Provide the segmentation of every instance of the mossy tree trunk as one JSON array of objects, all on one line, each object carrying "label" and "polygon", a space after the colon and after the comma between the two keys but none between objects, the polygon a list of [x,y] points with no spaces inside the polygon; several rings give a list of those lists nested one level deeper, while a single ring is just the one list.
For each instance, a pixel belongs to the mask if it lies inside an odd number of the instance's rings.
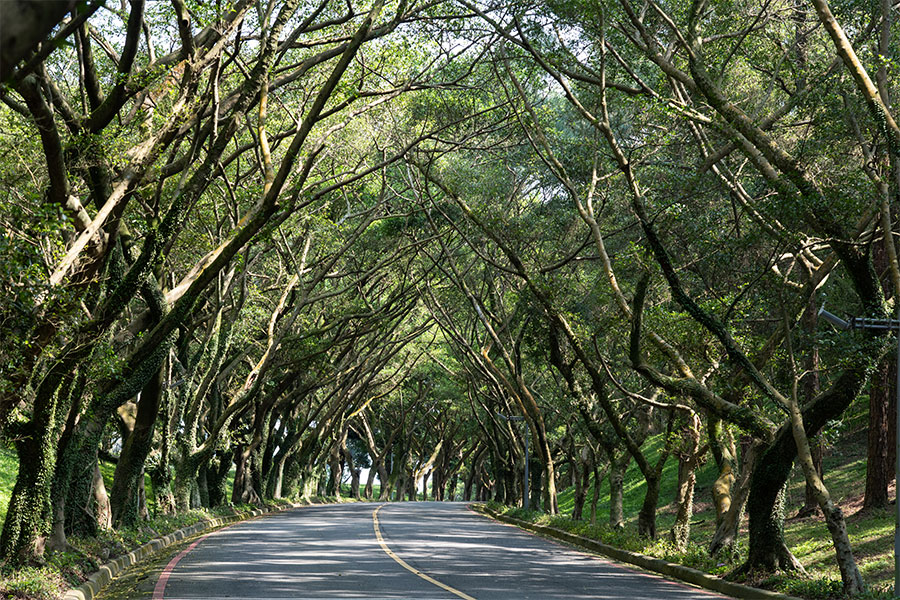
[{"label": "mossy tree trunk", "polygon": [[71,389],[61,385],[66,369],[57,368],[48,374],[37,389],[31,420],[11,424],[9,431],[15,434],[19,470],[7,509],[6,517],[0,538],[0,555],[12,566],[27,564],[43,553],[43,536],[48,533],[52,515],[51,492],[57,458],[57,448],[71,399]]},{"label": "mossy tree trunk", "polygon": [[683,429],[681,445],[677,452],[679,461],[676,500],[677,510],[675,522],[671,531],[672,540],[678,550],[682,552],[686,550],[690,535],[691,518],[693,513],[693,499],[696,480],[696,470],[706,450],[700,448],[700,429],[701,425],[699,417],[695,412],[687,417],[687,423]]},{"label": "mossy tree trunk", "polygon": [[629,464],[632,458],[629,453],[622,451],[616,457],[616,453],[608,454],[611,466],[608,477],[609,485],[609,524],[611,528],[620,529],[624,527],[624,481],[626,472]]},{"label": "mossy tree trunk", "polygon": [[[709,553],[713,556],[723,553],[730,553],[734,551],[750,488],[750,479],[760,444],[747,438],[741,445],[741,464],[739,473],[733,484],[729,486],[730,492],[727,496],[727,506],[720,517],[717,517],[717,524],[715,532],[709,546]],[[722,472],[718,478],[722,479]]]},{"label": "mossy tree trunk", "polygon": [[227,497],[227,476],[232,463],[230,453],[217,453],[217,457],[209,462],[207,469],[207,482],[209,507],[216,507],[225,504]]},{"label": "mossy tree trunk", "polygon": [[84,535],[96,535],[98,525],[93,507],[93,472],[97,459],[98,451],[105,427],[118,407],[127,400],[136,396],[152,377],[156,376],[169,348],[168,344],[163,344],[138,365],[126,367],[123,380],[111,379],[106,383],[107,389],[94,397],[77,427],[59,465],[59,476],[69,478],[68,491],[66,502],[66,521],[68,530]]},{"label": "mossy tree trunk", "polygon": [[139,489],[144,477],[144,465],[151,449],[154,429],[163,395],[165,368],[160,368],[149,380],[143,388],[140,397],[133,429],[125,441],[116,466],[110,502],[113,522],[118,527],[133,527],[139,520]]},{"label": "mossy tree trunk", "polygon": [[[747,559],[740,571],[759,569],[770,572],[778,570],[804,570],[800,564],[787,547],[784,536],[783,490],[789,477],[797,452],[792,429],[789,423],[779,429],[774,441],[761,451],[751,477],[747,509],[749,517],[749,545]],[[809,436],[817,434],[827,421],[838,418],[857,395],[866,379],[866,370],[864,366],[844,371],[830,388],[804,407],[802,417],[805,434]]]}]

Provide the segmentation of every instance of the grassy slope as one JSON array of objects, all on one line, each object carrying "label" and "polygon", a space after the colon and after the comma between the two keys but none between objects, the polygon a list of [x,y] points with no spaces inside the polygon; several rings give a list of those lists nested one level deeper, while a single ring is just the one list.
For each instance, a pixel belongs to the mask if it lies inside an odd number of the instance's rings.
[{"label": "grassy slope", "polygon": [[[865,482],[867,405],[864,399],[855,404],[843,422],[826,435],[825,482],[834,500],[840,503],[847,519],[848,529],[859,566],[868,585],[877,592],[893,587],[893,548],[894,516],[892,509],[868,514],[859,514]],[[821,516],[802,519],[787,519],[786,536],[791,548],[815,579],[840,580],[830,536]],[[714,463],[710,458],[698,471],[691,536],[693,541],[704,548],[715,530],[715,515],[711,501],[711,488],[716,476]],[[665,467],[661,487],[657,526],[660,537],[665,538],[674,521],[677,463],[670,458]],[[641,505],[646,487],[636,466],[632,461],[627,474],[624,501],[627,529],[636,531],[636,517]],[[805,482],[799,468],[795,467],[787,492],[787,516],[793,516],[804,503]],[[601,481],[597,523],[607,523],[609,513],[608,484]],[[565,513],[571,514],[573,502],[573,489],[566,489],[559,496],[560,509]],[[645,448],[654,458],[661,443],[660,436],[646,441]],[[588,492],[585,517],[589,518],[589,505],[593,489]],[[746,535],[743,535],[741,551],[745,553]],[[817,587],[824,591],[828,586],[823,583]]]},{"label": "grassy slope", "polygon": [[5,447],[0,444],[0,529],[5,520],[8,504],[15,482],[18,470],[18,462],[14,450]]}]

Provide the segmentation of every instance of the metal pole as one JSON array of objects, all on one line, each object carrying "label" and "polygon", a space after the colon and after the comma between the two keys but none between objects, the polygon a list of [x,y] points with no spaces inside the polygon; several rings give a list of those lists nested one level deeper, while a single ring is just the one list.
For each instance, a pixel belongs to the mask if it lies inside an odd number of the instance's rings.
[{"label": "metal pole", "polygon": [[524,478],[524,483],[523,488],[524,492],[523,505],[525,510],[529,509],[530,502],[529,485],[529,464],[530,460],[529,451],[529,445],[530,429],[527,423],[525,423],[525,455]]},{"label": "metal pole", "polygon": [[[896,416],[895,455],[895,491],[900,491],[900,329],[897,332],[898,343],[897,354],[897,363]],[[900,599],[900,551],[900,517],[900,493],[895,496],[896,517],[894,542],[895,584],[894,592],[895,598]],[[898,321],[900,321],[900,301],[895,300],[897,304]]]}]

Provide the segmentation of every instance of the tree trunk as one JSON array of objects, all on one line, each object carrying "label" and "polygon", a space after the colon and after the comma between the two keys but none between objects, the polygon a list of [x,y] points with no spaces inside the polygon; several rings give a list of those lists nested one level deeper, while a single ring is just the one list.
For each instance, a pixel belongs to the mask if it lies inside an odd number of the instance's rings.
[{"label": "tree trunk", "polygon": [[728,508],[717,523],[716,531],[710,543],[709,553],[712,557],[722,552],[729,553],[733,552],[738,536],[750,487],[750,479],[758,452],[759,444],[748,439],[742,445],[741,465],[739,475],[731,489],[731,494],[728,498]]},{"label": "tree trunk", "polygon": [[[84,415],[73,432],[73,436],[62,455],[57,471],[60,476],[68,479],[68,484],[64,486],[68,491],[65,504],[67,529],[81,535],[95,536],[97,531],[96,515],[93,509],[93,472],[104,430],[117,410],[141,391],[152,377],[158,374],[163,360],[170,350],[167,339],[149,355],[129,366],[129,374],[123,379],[108,379],[100,384],[100,390],[96,391]],[[133,429],[133,423],[129,423],[128,428]]]},{"label": "tree trunk", "polygon": [[116,466],[110,502],[113,522],[119,527],[132,527],[139,521],[138,485],[143,482],[144,464],[152,446],[153,432],[163,394],[163,381],[166,370],[161,368],[148,381],[141,392],[133,428],[125,441]]},{"label": "tree trunk", "polygon": [[400,471],[397,477],[398,477],[399,481],[395,483],[396,488],[395,497],[395,501],[403,501],[406,495],[407,481],[407,475],[403,471],[402,467],[398,467],[394,470]]},{"label": "tree trunk", "polygon": [[[19,471],[9,504],[0,542],[0,553],[10,564],[19,565],[29,563],[34,557],[43,555],[43,542],[42,537],[45,532],[45,516],[50,512],[50,488],[53,477],[53,467],[55,462],[57,430],[48,424],[42,427],[37,426],[45,419],[36,419],[33,423],[33,433],[29,436],[19,439],[16,443],[18,457]],[[47,412],[54,413],[56,406],[46,408]]]},{"label": "tree trunk", "polygon": [[94,498],[93,494],[95,466],[98,460],[98,449],[102,435],[102,427],[100,423],[86,419],[80,425],[82,435],[73,440],[66,452],[60,467],[68,471],[69,483],[65,506],[66,532],[92,537],[97,535],[97,516],[94,509]]},{"label": "tree trunk", "polygon": [[111,505],[109,496],[106,491],[105,483],[100,470],[99,463],[95,465],[93,483],[94,499],[96,507],[96,516],[99,529],[106,530],[112,527],[113,521]]},{"label": "tree trunk", "polygon": [[889,355],[882,359],[872,376],[871,382],[869,406],[867,461],[864,504],[864,510],[888,507],[888,486],[893,477],[893,463],[891,456],[890,430],[892,421],[889,417],[891,404],[896,408],[896,374],[895,357]]},{"label": "tree trunk", "polygon": [[[210,461],[207,467],[207,486],[209,503],[210,507],[216,507],[224,504],[227,497],[227,476],[232,463],[230,455],[226,454],[218,457],[218,459]],[[283,462],[279,462],[279,466],[283,467]]]},{"label": "tree trunk", "polygon": [[[802,325],[809,338],[813,340],[812,345],[806,355],[806,363],[804,367],[804,374],[800,380],[804,404],[811,402],[820,391],[819,372],[819,354],[815,334],[817,323],[817,309],[816,294],[812,293],[807,306],[802,317]],[[820,436],[816,436],[811,439],[810,445],[812,460],[817,474],[821,479],[823,472],[824,444]],[[798,516],[806,516],[814,514],[818,508],[816,491],[808,480],[805,486],[805,503],[798,513]]]},{"label": "tree trunk", "polygon": [[380,486],[379,501],[385,501],[389,500],[391,491],[391,474],[383,458],[379,464],[378,475]]},{"label": "tree trunk", "polygon": [[750,521],[750,543],[749,553],[745,567],[761,569],[766,572],[774,572],[779,570],[805,572],[802,566],[787,547],[784,537],[784,485],[778,473],[763,462],[766,453],[763,453],[751,479],[751,486],[748,504],[748,510]]},{"label": "tree trunk", "polygon": [[341,453],[340,442],[336,442],[333,447],[330,453],[329,467],[330,471],[328,483],[325,495],[334,496],[339,502],[341,498],[341,482],[343,475],[343,457]]},{"label": "tree trunk", "polygon": [[347,466],[347,468],[351,476],[351,482],[350,497],[356,500],[360,500],[360,480],[361,470],[357,468],[354,463],[352,454],[346,446],[346,438],[345,436],[341,451]]},{"label": "tree trunk", "polygon": [[[759,569],[770,572],[778,569],[803,571],[802,567],[786,546],[783,531],[783,490],[790,474],[797,452],[791,426],[780,428],[773,442],[759,455],[751,480],[747,507],[749,518],[749,548],[747,561],[741,566],[741,571]],[[817,434],[827,421],[838,417],[849,405],[856,396],[864,383],[866,370],[863,365],[858,368],[845,370],[832,385],[830,389],[817,396],[816,400],[804,406],[802,418],[807,437]]]},{"label": "tree trunk", "polygon": [[657,534],[656,529],[656,516],[660,486],[660,477],[645,477],[647,488],[644,500],[638,515],[638,531],[640,536],[655,540]]},{"label": "tree trunk", "polygon": [[679,461],[678,484],[676,499],[677,510],[675,522],[671,531],[672,540],[678,550],[682,553],[686,550],[690,535],[690,523],[693,512],[693,498],[696,479],[696,461],[692,459]]},{"label": "tree trunk", "polygon": [[[232,504],[242,504],[246,502],[245,498],[246,480],[248,477],[248,455],[244,451],[243,447],[237,446],[234,451],[235,472],[231,500]],[[192,479],[197,478],[195,473]]]},{"label": "tree trunk", "polygon": [[734,490],[734,482],[735,478],[730,462],[727,462],[722,465],[718,476],[712,487],[713,502],[716,513],[716,524],[718,528],[721,525],[732,504],[732,494]]},{"label": "tree trunk", "polygon": [[530,505],[532,510],[536,510],[540,505],[540,500],[543,494],[543,487],[545,476],[544,471],[540,468],[535,468],[534,461],[533,459],[530,467],[531,479],[530,486],[531,498]]},{"label": "tree trunk", "polygon": [[428,481],[432,472],[426,472],[422,478],[422,500],[425,501],[428,499],[427,491],[428,493]]},{"label": "tree trunk", "polygon": [[364,489],[364,497],[368,500],[372,500],[374,493],[374,483],[376,472],[378,469],[376,464],[372,464],[369,470],[367,480]]},{"label": "tree trunk", "polygon": [[444,499],[448,501],[456,501],[456,492],[458,484],[459,476],[459,472],[460,471],[456,470],[451,477],[447,486],[445,494]]},{"label": "tree trunk", "polygon": [[678,454],[679,463],[678,470],[678,479],[676,497],[677,512],[675,522],[671,531],[672,541],[680,552],[685,552],[690,536],[690,528],[693,511],[693,499],[696,480],[696,469],[705,451],[700,449],[700,429],[701,425],[699,416],[691,413],[682,432],[682,442]]},{"label": "tree trunk", "polygon": [[205,507],[210,507],[210,500],[208,482],[208,475],[210,467],[209,463],[201,466],[201,467],[198,471],[197,484],[200,506]]},{"label": "tree trunk", "polygon": [[18,458],[19,470],[9,502],[0,540],[0,554],[10,566],[22,565],[43,554],[43,537],[47,532],[51,510],[51,492],[57,460],[57,449],[65,420],[58,415],[66,415],[74,393],[80,393],[81,389],[58,391],[66,373],[51,370],[41,383],[35,394],[31,420],[22,424],[12,424],[8,431],[16,441],[15,445]]},{"label": "tree trunk", "polygon": [[575,487],[573,510],[572,518],[575,520],[582,520],[584,506],[590,481],[590,468],[585,460],[581,461],[575,460],[573,464]]},{"label": "tree trunk", "polygon": [[[830,495],[815,466],[807,435],[805,431],[797,393],[797,384],[796,379],[789,405],[791,417],[792,432],[797,449],[797,457],[805,475],[808,486],[813,488],[816,500],[824,515],[827,526],[831,534],[842,579],[844,595],[853,596],[864,591],[865,586],[855,561],[842,512],[832,501]],[[793,355],[788,336],[787,345],[791,358],[791,364],[794,368]]]},{"label": "tree trunk", "polygon": [[464,500],[468,502],[474,498],[477,499],[477,487],[480,475],[482,462],[486,453],[486,449],[483,445],[476,452],[472,459],[471,465],[464,484]]},{"label": "tree trunk", "polygon": [[611,468],[609,474],[609,524],[611,528],[616,529],[624,528],[624,510],[623,506],[624,498],[624,480],[627,469],[632,457],[629,452],[622,452],[622,455],[616,460],[614,456],[610,455]]},{"label": "tree trunk", "polygon": [[[810,516],[819,512],[816,490],[809,482],[806,481],[804,499],[804,504],[798,512],[796,516],[799,518]],[[817,436],[810,441],[809,440],[812,463],[819,478],[823,477],[824,442],[823,444],[821,437]]]},{"label": "tree trunk", "polygon": [[279,457],[275,462],[274,469],[274,476],[275,480],[273,488],[273,498],[277,499],[285,497],[284,492],[285,488],[284,484],[285,480],[285,461],[283,457]]},{"label": "tree trunk", "polygon": [[603,477],[598,467],[596,460],[592,461],[593,483],[592,498],[590,508],[590,521],[591,525],[596,525],[597,521],[597,512],[599,500],[599,487]]}]

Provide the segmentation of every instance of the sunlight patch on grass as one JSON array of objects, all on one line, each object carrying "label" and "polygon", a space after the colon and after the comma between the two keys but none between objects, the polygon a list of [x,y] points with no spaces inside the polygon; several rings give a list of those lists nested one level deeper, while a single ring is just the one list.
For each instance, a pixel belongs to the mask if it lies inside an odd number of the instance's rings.
[{"label": "sunlight patch on grass", "polygon": [[8,505],[18,472],[18,461],[14,450],[0,445],[0,531],[2,531],[2,525],[5,520]]}]

